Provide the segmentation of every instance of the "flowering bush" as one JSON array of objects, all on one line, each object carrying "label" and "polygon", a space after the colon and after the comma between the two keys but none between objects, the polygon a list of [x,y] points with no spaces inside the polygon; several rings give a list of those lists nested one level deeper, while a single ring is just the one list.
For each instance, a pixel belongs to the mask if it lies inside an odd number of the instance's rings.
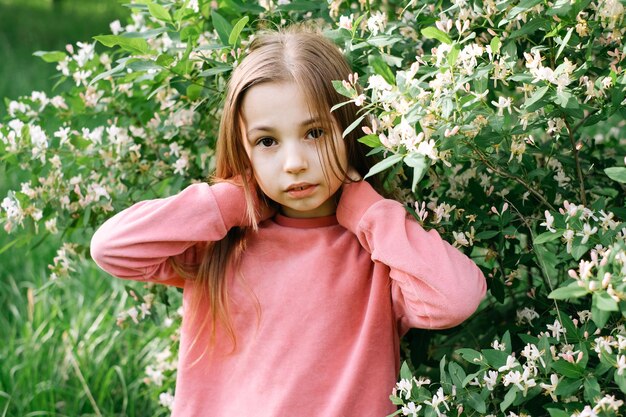
[{"label": "flowering bush", "polygon": [[[401,415],[534,415],[569,416],[622,415],[626,380],[626,206],[626,144],[623,138],[626,97],[624,5],[616,0],[529,0],[506,2],[457,0],[452,2],[411,1],[303,2],[286,0],[257,2],[192,0],[168,2],[142,0],[132,3],[132,22],[111,24],[111,33],[94,37],[104,52],[97,52],[95,43],[68,45],[65,51],[37,52],[42,59],[57,64],[61,82],[72,86],[67,93],[51,97],[41,91],[8,103],[8,116],[0,126],[0,159],[11,170],[28,173],[30,177],[1,201],[0,220],[6,232],[17,236],[12,243],[26,243],[41,234],[63,234],[65,242],[51,266],[51,279],[60,280],[72,274],[72,264],[87,255],[87,237],[106,217],[138,200],[175,193],[191,181],[206,177],[210,172],[225,81],[259,27],[304,20],[315,21],[345,52],[356,72],[334,82],[337,90],[359,106],[372,123],[360,139],[382,157],[371,173],[384,173],[386,187],[402,196],[409,212],[425,227],[435,229],[474,259],[487,275],[490,295],[474,318],[458,328],[443,332],[411,331],[404,341],[402,376],[391,396]],[[165,407],[169,403],[174,371],[166,351],[160,364],[145,371]],[[137,298],[137,307],[120,314],[120,325],[150,315],[155,299],[167,303],[167,290],[156,286]]]}]

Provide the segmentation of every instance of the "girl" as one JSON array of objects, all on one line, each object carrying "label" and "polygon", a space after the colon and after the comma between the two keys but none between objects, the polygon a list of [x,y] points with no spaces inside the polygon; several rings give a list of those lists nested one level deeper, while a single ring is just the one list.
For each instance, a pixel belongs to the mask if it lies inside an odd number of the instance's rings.
[{"label": "girl", "polygon": [[295,29],[258,36],[230,80],[217,147],[217,166],[213,184],[197,183],[168,198],[139,202],[106,221],[94,235],[90,252],[98,265],[116,277],[182,286],[184,311],[173,416],[385,416],[395,411],[388,398],[395,383],[399,366],[399,339],[410,327],[438,329],[456,326],[475,311],[486,290],[484,277],[476,265],[432,231],[427,232],[407,215],[401,203],[383,198],[368,182],[360,180],[370,165],[354,133],[343,139],[340,133],[356,119],[356,106],[347,104],[331,114],[330,107],[344,100],[332,87],[331,80],[344,80],[351,70],[335,46],[318,34]]}]

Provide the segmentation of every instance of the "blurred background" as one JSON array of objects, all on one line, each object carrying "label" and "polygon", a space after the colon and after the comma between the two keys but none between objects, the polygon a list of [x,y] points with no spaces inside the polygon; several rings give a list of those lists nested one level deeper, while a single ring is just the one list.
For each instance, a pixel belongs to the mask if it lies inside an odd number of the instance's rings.
[{"label": "blurred background", "polygon": [[53,77],[56,71],[54,64],[49,64],[37,57],[33,56],[33,52],[41,50],[64,50],[67,43],[74,44],[78,41],[91,41],[93,36],[110,32],[109,23],[117,19],[124,21],[129,14],[128,9],[114,0],[0,0],[0,97],[3,101],[0,105],[0,112],[4,112],[6,108],[5,98],[14,99],[21,95],[29,94],[33,91],[51,91],[56,81]]},{"label": "blurred background", "polygon": [[[48,265],[52,263],[63,237],[44,236],[42,240],[28,243],[21,241],[18,234],[9,235],[1,231],[0,239],[0,417],[49,416],[122,416],[163,415],[167,411],[150,400],[143,382],[146,363],[140,359],[155,349],[151,341],[159,339],[145,329],[120,329],[116,324],[116,314],[124,308],[127,297],[124,285],[116,280],[102,279],[105,275],[93,265],[88,265],[73,273],[78,279],[62,282],[50,281]],[[93,42],[92,36],[111,33],[109,24],[117,19],[124,23],[130,14],[127,7],[113,0],[0,0],[0,120],[6,120],[6,111],[9,101],[36,91],[45,91],[48,96],[58,95],[56,63],[47,63],[32,54],[36,51],[65,50],[67,44],[79,42]],[[24,173],[12,172],[0,160],[0,202],[10,189],[19,189]],[[128,359],[129,350],[138,350],[139,356]]]}]

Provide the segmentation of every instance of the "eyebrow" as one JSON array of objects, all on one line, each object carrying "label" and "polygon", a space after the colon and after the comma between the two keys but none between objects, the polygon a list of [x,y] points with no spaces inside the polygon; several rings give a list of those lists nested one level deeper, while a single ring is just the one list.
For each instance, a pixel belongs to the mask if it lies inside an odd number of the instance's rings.
[{"label": "eyebrow", "polygon": [[[257,131],[261,131],[270,132],[274,130],[271,126],[266,126],[262,125],[260,126],[256,126],[247,131],[249,132],[246,133],[250,136],[252,132]],[[321,119],[317,117],[313,118],[311,118],[302,122],[299,126],[307,126],[316,123],[320,123]]]}]

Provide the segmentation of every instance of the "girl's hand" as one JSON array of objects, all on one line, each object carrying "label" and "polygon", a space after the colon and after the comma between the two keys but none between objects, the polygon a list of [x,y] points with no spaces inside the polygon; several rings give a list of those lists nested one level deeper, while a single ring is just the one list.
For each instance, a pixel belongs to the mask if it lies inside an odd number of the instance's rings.
[{"label": "girl's hand", "polygon": [[357,182],[362,180],[362,178],[358,172],[357,170],[352,167],[349,167],[347,171],[347,175],[345,183],[353,182]]}]

